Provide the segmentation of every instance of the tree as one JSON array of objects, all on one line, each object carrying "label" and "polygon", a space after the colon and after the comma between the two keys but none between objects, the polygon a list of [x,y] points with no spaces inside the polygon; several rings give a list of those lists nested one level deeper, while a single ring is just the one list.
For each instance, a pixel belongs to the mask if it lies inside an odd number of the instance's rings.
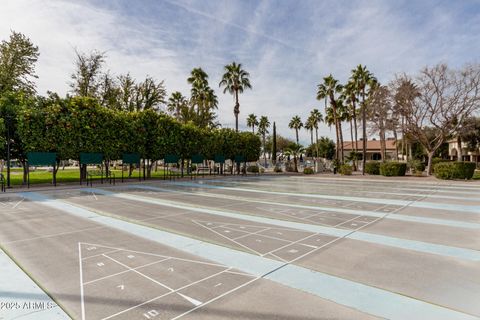
[{"label": "tree", "polygon": [[208,75],[202,68],[195,68],[191,71],[191,75],[186,81],[192,85],[190,102],[191,106],[191,113],[195,115],[193,118],[193,122],[200,127],[205,128],[209,127],[213,128],[219,125],[216,121],[216,115],[213,111],[218,108],[218,99],[213,89],[210,88],[208,82]]},{"label": "tree", "polygon": [[317,99],[320,100],[325,99],[325,107],[327,113],[327,101],[329,101],[331,110],[332,119],[335,126],[336,133],[337,143],[336,159],[341,159],[341,162],[343,162],[343,135],[341,127],[341,121],[338,115],[338,101],[336,95],[342,92],[343,87],[338,82],[331,74],[324,78],[322,83],[318,85],[317,95]]},{"label": "tree", "polygon": [[305,121],[305,129],[308,131],[310,131],[311,141],[310,145],[313,145],[314,143],[313,136],[313,132],[315,128],[316,123],[315,123],[314,119],[310,116],[307,119],[306,123]]},{"label": "tree", "polygon": [[358,89],[356,86],[356,82],[350,79],[346,85],[345,85],[343,94],[345,97],[345,102],[348,107],[349,117],[353,122],[354,131],[354,140],[351,142],[355,141],[353,148],[356,153],[358,150],[358,136],[357,115],[357,111],[356,104],[358,100],[357,97],[359,93]]},{"label": "tree", "polygon": [[179,121],[183,123],[186,123],[191,120],[189,109],[189,104],[187,98],[183,96],[180,92],[177,91],[172,93],[168,100],[167,107],[167,111],[174,117]]},{"label": "tree", "polygon": [[223,92],[226,93],[227,91],[234,96],[235,102],[234,110],[235,120],[236,125],[235,126],[237,132],[238,130],[238,116],[240,112],[239,93],[243,93],[245,89],[252,89],[249,78],[249,73],[242,69],[242,65],[234,62],[230,64],[225,66],[224,69],[225,72],[219,84],[220,87],[224,86],[225,88]]},{"label": "tree", "polygon": [[315,141],[318,142],[318,131],[319,125],[322,121],[323,123],[323,117],[319,110],[315,108],[311,111],[310,116],[314,124],[315,132]]},{"label": "tree", "polygon": [[472,151],[478,150],[480,147],[480,117],[470,117],[466,118],[462,126],[458,131],[458,135],[461,141],[463,141],[466,145],[467,150]]},{"label": "tree", "polygon": [[305,150],[302,145],[295,143],[291,144],[285,149],[285,155],[289,156],[293,156],[294,162],[294,172],[298,172],[298,158]]},{"label": "tree", "polygon": [[[416,78],[416,85],[418,89],[418,96],[414,98],[410,97],[411,104],[402,107],[406,120],[406,133],[421,144],[427,152],[428,158],[427,172],[430,176],[432,172],[432,159],[436,150],[452,135],[457,132],[467,118],[478,112],[480,104],[480,65],[468,65],[460,69],[451,69],[445,64],[439,64],[432,67],[425,67]],[[435,128],[434,138],[428,137],[425,128],[430,126]],[[408,78],[403,81],[412,81]]]},{"label": "tree", "polygon": [[132,111],[136,110],[136,84],[134,80],[128,72],[126,75],[122,75],[118,77],[119,85],[119,99],[120,109],[123,110],[132,112]]},{"label": "tree", "polygon": [[269,133],[268,128],[270,127],[270,123],[267,117],[265,116],[261,116],[260,119],[259,123],[258,132],[262,137],[263,152],[265,164],[266,167],[266,134],[268,134]]},{"label": "tree", "polygon": [[118,110],[121,108],[120,103],[120,89],[116,81],[108,72],[100,76],[100,82],[98,96],[99,101],[101,105],[107,108],[112,109]]},{"label": "tree", "polygon": [[251,127],[252,129],[252,133],[255,133],[255,126],[258,126],[259,124],[258,120],[256,115],[252,113],[253,114],[249,114],[247,118],[247,127]]},{"label": "tree", "polygon": [[92,97],[97,97],[100,89],[102,70],[106,58],[105,53],[101,52],[95,50],[88,54],[79,52],[75,49],[76,57],[75,66],[76,70],[71,76],[72,82],[70,83],[71,91],[75,96]]},{"label": "tree", "polygon": [[391,95],[388,87],[379,85],[372,88],[372,94],[370,98],[368,103],[367,116],[370,123],[370,127],[373,132],[378,133],[380,141],[381,153],[381,157],[382,161],[386,161],[386,133],[389,120],[390,122],[391,116],[392,107],[391,100]]},{"label": "tree", "polygon": [[276,128],[276,124],[274,121],[273,126],[272,143],[272,148],[271,146],[272,154],[272,161],[274,165],[276,164],[277,154],[277,139]]},{"label": "tree", "polygon": [[289,127],[290,129],[294,129],[296,134],[296,143],[299,144],[299,139],[298,132],[303,126],[303,124],[300,117],[297,115],[293,117],[289,123]]},{"label": "tree", "polygon": [[321,137],[318,143],[318,147],[319,155],[326,159],[332,160],[334,158],[335,152],[335,145],[334,141],[327,137]]},{"label": "tree", "polygon": [[356,69],[352,70],[351,80],[356,84],[354,85],[362,99],[361,102],[362,122],[363,136],[363,157],[362,174],[365,175],[366,158],[367,140],[368,142],[367,131],[367,116],[366,112],[367,104],[367,97],[369,96],[371,89],[376,83],[376,79],[371,72],[367,70],[366,66],[358,65]]},{"label": "tree", "polygon": [[30,39],[21,33],[13,31],[12,32],[8,41],[4,40],[0,43],[0,95],[10,91],[23,91],[31,94],[35,92],[35,85],[31,78],[37,78],[35,71],[35,63],[37,62],[39,55],[39,48],[33,44]]},{"label": "tree", "polygon": [[158,111],[160,105],[165,104],[166,92],[165,86],[163,81],[157,82],[151,77],[147,76],[145,80],[137,85],[135,89],[136,93],[136,99],[135,103],[137,111],[144,110],[150,110]]}]

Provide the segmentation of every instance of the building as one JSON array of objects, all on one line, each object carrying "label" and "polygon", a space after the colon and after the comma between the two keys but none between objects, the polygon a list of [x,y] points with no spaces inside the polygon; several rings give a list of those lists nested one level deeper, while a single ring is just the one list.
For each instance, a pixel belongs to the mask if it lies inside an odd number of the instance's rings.
[{"label": "building", "polygon": [[[366,160],[381,160],[381,149],[380,140],[374,140],[367,140]],[[394,139],[389,138],[385,141],[386,147],[386,159],[395,159],[396,152],[397,152]],[[344,153],[344,157],[348,157],[351,152],[355,150],[355,142],[349,141],[344,141],[343,145]],[[358,144],[358,152],[363,153],[363,141],[359,139]]]},{"label": "building", "polygon": [[459,153],[457,139],[453,139],[448,141],[448,153],[451,160],[457,160],[460,154],[461,160],[464,161],[476,162],[476,163],[480,162],[480,147],[475,150],[469,150],[466,143],[462,142],[461,145],[461,149]]}]

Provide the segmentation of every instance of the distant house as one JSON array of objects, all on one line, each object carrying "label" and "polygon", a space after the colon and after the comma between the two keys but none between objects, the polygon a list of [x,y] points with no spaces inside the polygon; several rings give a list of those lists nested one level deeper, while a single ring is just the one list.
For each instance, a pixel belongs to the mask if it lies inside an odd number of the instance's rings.
[{"label": "distant house", "polygon": [[[381,148],[379,140],[368,140],[366,146],[367,150],[366,151],[366,160],[381,160]],[[386,145],[386,159],[394,159],[396,151],[395,142],[392,138],[389,138],[385,141]],[[347,157],[355,148],[355,142],[349,141],[344,141],[343,145],[344,153],[344,157]],[[359,139],[358,144],[358,152],[363,152],[363,141]]]},{"label": "distant house", "polygon": [[476,162],[476,163],[480,162],[480,147],[475,150],[469,150],[466,143],[462,142],[461,146],[461,150],[458,150],[458,146],[456,138],[448,141],[448,148],[449,156],[451,160],[457,160],[460,155],[462,161],[465,161]]}]

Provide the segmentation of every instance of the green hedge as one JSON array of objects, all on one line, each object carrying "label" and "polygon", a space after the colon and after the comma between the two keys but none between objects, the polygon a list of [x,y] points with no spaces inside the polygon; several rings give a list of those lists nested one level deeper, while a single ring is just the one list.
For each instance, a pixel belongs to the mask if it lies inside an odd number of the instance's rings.
[{"label": "green hedge", "polygon": [[434,167],[434,174],[436,178],[447,180],[450,179],[471,179],[474,174],[476,165],[472,162],[439,162]]},{"label": "green hedge", "polygon": [[367,161],[365,167],[365,173],[372,175],[379,175],[380,173],[380,162],[376,161]]},{"label": "green hedge", "polygon": [[254,165],[251,165],[247,167],[247,172],[252,173],[259,173],[259,171],[260,171],[258,166]]},{"label": "green hedge", "polygon": [[351,175],[352,173],[352,166],[346,164],[342,164],[344,165],[341,165],[339,169],[339,173],[343,175]]},{"label": "green hedge", "polygon": [[411,168],[414,173],[422,173],[425,169],[426,167],[423,161],[416,159],[409,161],[408,166],[409,164],[410,170]]},{"label": "green hedge", "polygon": [[406,163],[394,162],[385,162],[380,164],[380,174],[384,176],[405,176],[407,165]]},{"label": "green hedge", "polygon": [[306,174],[314,174],[314,172],[313,168],[309,167],[305,167],[307,168],[304,168],[303,173]]}]

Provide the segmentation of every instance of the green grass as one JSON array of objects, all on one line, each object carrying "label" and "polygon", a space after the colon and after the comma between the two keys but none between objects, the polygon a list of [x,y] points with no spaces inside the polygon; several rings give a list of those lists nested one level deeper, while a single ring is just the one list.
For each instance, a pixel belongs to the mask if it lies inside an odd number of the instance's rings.
[{"label": "green grass", "polygon": [[[66,168],[65,170],[59,169],[57,173],[57,183],[80,182],[79,168]],[[30,184],[47,184],[52,182],[52,172],[44,170],[37,170],[35,171],[30,171]],[[11,168],[11,182],[12,186],[18,185],[22,185],[23,173],[23,169],[19,168]],[[164,174],[164,169],[160,169],[157,171],[152,170],[152,178],[163,178]],[[120,181],[122,174],[121,170],[111,170],[114,174],[116,179]],[[138,170],[134,170],[131,178],[138,178],[139,174]],[[124,171],[124,178],[128,178],[128,171]],[[99,172],[99,170],[93,169],[89,169],[89,172]],[[100,175],[94,175],[93,178],[96,179],[100,179]],[[3,173],[6,178],[6,170],[4,170]],[[175,175],[178,173],[174,173]]]}]

